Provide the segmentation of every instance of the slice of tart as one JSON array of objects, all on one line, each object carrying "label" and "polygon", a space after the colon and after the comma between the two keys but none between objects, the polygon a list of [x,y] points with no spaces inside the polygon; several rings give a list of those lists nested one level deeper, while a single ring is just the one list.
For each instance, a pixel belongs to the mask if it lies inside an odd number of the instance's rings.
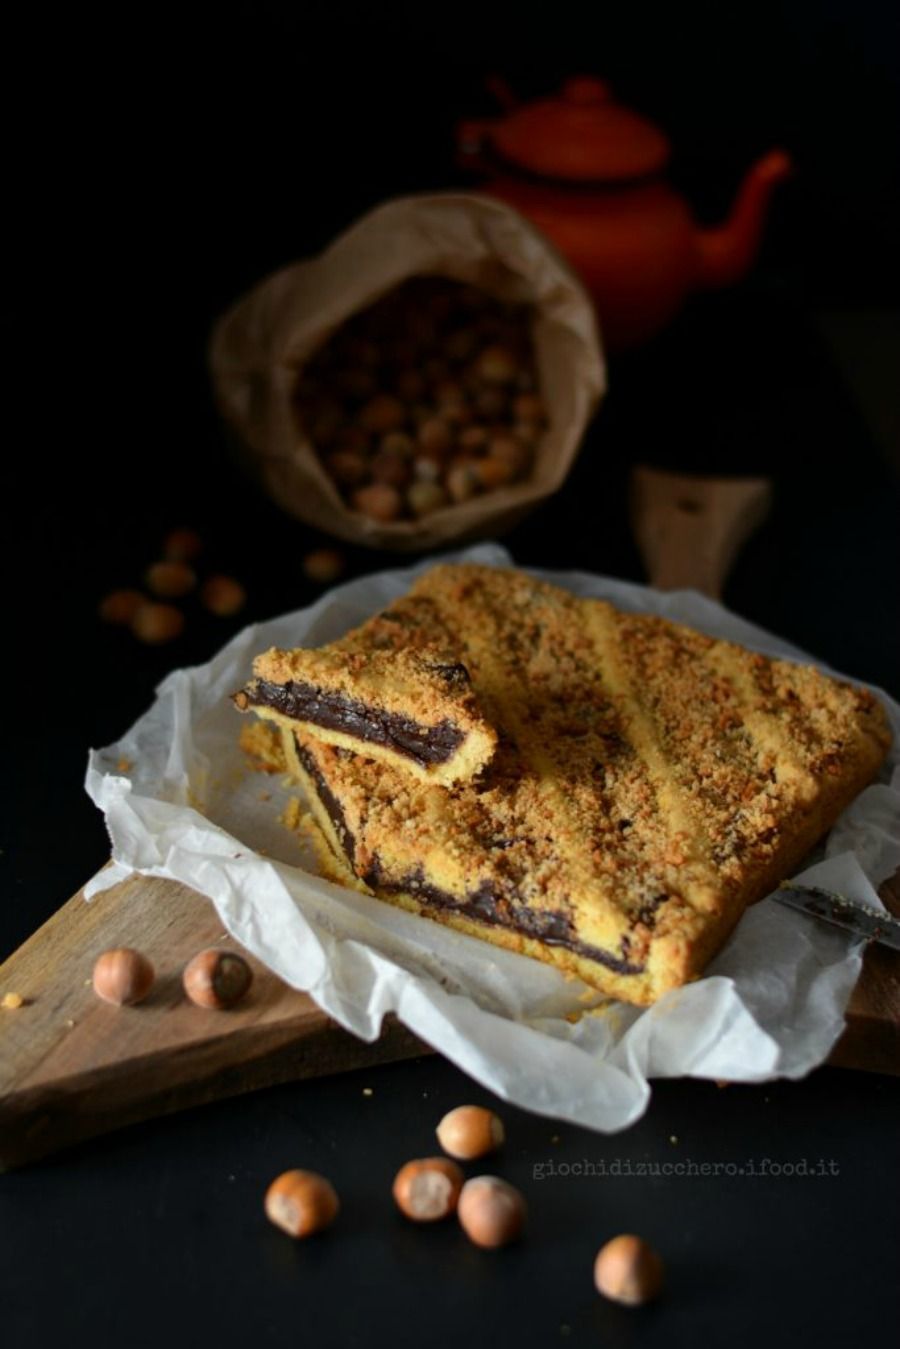
[{"label": "slice of tart", "polygon": [[312,829],[327,875],[353,879],[379,898],[571,972],[613,997],[643,1005],[698,976],[750,903],[764,896],[795,868],[858,791],[874,777],[891,741],[883,709],[870,693],[802,666],[767,658],[656,617],[621,612],[603,601],[583,600],[517,572],[471,566],[438,566],[419,580],[412,592],[343,640],[345,651],[426,651],[446,633],[453,633],[480,704],[498,732],[497,748],[479,776],[448,791],[282,721],[282,754],[309,802]]},{"label": "slice of tart", "polygon": [[370,650],[338,645],[318,650],[269,650],[254,660],[254,677],[234,698],[240,710],[253,709],[262,717],[333,746],[348,749],[444,788],[476,776],[490,759],[496,746],[496,733],[481,713],[466,667],[443,648]]}]

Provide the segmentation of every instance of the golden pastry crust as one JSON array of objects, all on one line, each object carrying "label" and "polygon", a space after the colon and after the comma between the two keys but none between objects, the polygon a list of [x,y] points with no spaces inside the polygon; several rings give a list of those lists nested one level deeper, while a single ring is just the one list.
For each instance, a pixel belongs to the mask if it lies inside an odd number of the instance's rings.
[{"label": "golden pastry crust", "polygon": [[766,894],[798,864],[858,791],[875,775],[891,741],[884,712],[873,695],[808,668],[770,659],[653,616],[622,613],[606,602],[582,599],[516,572],[468,565],[434,567],[404,597],[343,640],[344,650],[403,651],[427,648],[454,633],[480,703],[498,732],[498,749],[480,779],[448,791],[414,782],[405,774],[301,734],[285,736],[284,751],[293,774],[302,782],[326,845],[378,897],[570,970],[611,996],[644,1005],[698,975],[750,903]]},{"label": "golden pastry crust", "polygon": [[481,712],[465,666],[446,643],[416,649],[370,650],[337,644],[317,650],[273,648],[254,659],[254,677],[234,699],[240,710],[252,710],[277,724],[390,765],[423,781],[447,786],[476,776],[490,759],[496,746],[496,733]]}]

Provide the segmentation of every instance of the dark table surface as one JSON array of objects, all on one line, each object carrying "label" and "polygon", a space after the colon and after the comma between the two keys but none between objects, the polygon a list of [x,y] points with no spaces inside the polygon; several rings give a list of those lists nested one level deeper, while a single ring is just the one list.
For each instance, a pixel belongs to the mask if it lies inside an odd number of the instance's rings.
[{"label": "dark table surface", "polygon": [[[442,1059],[424,1058],[377,1070],[291,1085],[133,1128],[0,1180],[0,1343],[21,1349],[69,1343],[148,1345],[554,1344],[774,1346],[881,1342],[897,1309],[897,1080],[822,1068],[803,1081],[725,1088],[696,1081],[657,1082],[646,1117],[621,1136],[603,1137],[503,1107],[509,1145],[491,1166],[524,1188],[532,1211],[527,1240],[493,1256],[468,1247],[455,1225],[418,1231],[394,1213],[388,1190],[399,1163],[434,1150],[433,1126],[448,1107],[489,1098]],[[38,378],[28,409],[33,435],[14,446],[16,492],[5,492],[4,608],[16,645],[3,664],[8,762],[0,820],[0,956],[14,949],[106,860],[105,830],[82,789],[87,748],[112,742],[146,707],[170,667],[204,661],[245,622],[311,602],[319,591],[302,576],[301,555],[322,541],[259,495],[229,456],[210,401],[203,348],[215,314],[266,270],[317,247],[362,208],[390,192],[452,181],[450,161],[433,157],[457,115],[478,109],[475,74],[509,45],[498,17],[491,55],[472,54],[467,36],[421,44],[414,65],[341,47],[342,4],[327,10],[330,42],[273,37],[260,16],[290,9],[257,5],[210,29],[157,34],[144,84],[129,90],[130,57],[106,72],[106,44],[82,59],[41,160],[53,188],[55,239],[28,280],[46,302],[30,307],[38,331],[25,344]],[[629,469],[638,461],[704,472],[772,474],[773,512],[739,557],[724,596],[730,607],[853,674],[900,693],[898,509],[895,318],[841,312],[842,288],[877,295],[894,239],[875,187],[862,216],[858,195],[890,160],[872,135],[885,89],[835,29],[807,40],[814,7],[793,5],[795,32],[773,43],[755,17],[746,30],[695,15],[688,43],[681,6],[666,22],[678,59],[663,41],[636,66],[637,14],[603,36],[607,72],[674,120],[677,139],[706,148],[676,167],[693,189],[723,169],[704,206],[720,216],[744,162],[787,127],[806,164],[755,280],[732,293],[697,299],[661,340],[611,366],[611,389],[566,487],[505,540],[517,562],[642,578],[625,508]],[[112,587],[135,584],[168,530],[183,524],[202,532],[211,564],[247,582],[249,609],[233,622],[194,614],[178,644],[152,651],[97,623],[97,600]],[[592,1292],[591,1264],[598,1245],[621,1230],[642,1233],[663,1253],[670,1275],[665,1300],[636,1314],[605,1303]],[[323,1238],[295,1245],[266,1224],[260,1204],[269,1179],[289,1165],[318,1169],[333,1179],[344,1204],[338,1226]],[[562,26],[552,56],[564,74],[583,60]],[[393,558],[348,549],[348,576],[391,564]],[[405,23],[443,25],[443,8],[403,7]],[[872,25],[861,31],[875,71],[883,45]],[[760,62],[772,50],[777,79],[760,80]],[[853,63],[854,97],[843,100],[845,61]],[[794,83],[805,61],[815,100]],[[114,139],[123,105],[130,114],[122,144]],[[319,117],[325,87],[342,92]],[[49,298],[37,279],[49,265]]]}]

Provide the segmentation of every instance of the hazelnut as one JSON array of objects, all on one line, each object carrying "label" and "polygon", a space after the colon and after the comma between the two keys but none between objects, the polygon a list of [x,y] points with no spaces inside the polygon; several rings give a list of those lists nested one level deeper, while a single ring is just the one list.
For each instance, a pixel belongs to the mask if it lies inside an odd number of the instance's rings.
[{"label": "hazelnut", "polygon": [[366,459],[360,454],[354,451],[346,450],[337,450],[330,454],[325,462],[328,470],[333,479],[340,485],[352,487],[362,484],[368,475],[368,464]]},{"label": "hazelnut", "polygon": [[446,361],[439,358],[431,358],[426,360],[423,366],[423,371],[426,378],[432,386],[436,385],[445,379],[450,375],[450,369],[449,365]]},{"label": "hazelnut", "polygon": [[292,1237],[303,1238],[323,1230],[332,1224],[340,1208],[338,1197],[330,1182],[316,1173],[303,1170],[289,1170],[277,1177],[268,1188],[264,1203],[265,1213],[271,1222]]},{"label": "hazelnut", "polygon": [[488,383],[501,385],[513,382],[519,373],[519,364],[514,354],[507,348],[500,345],[492,345],[483,349],[477,358],[476,367],[479,376]]},{"label": "hazelnut", "polygon": [[235,1005],[246,993],[250,987],[253,977],[251,968],[245,959],[237,953],[209,948],[195,956],[184,969],[182,980],[185,991],[190,1000],[200,1007],[223,1010]]},{"label": "hazelnut", "polygon": [[526,466],[529,456],[528,451],[521,441],[513,435],[505,433],[494,433],[489,440],[487,450],[488,458],[501,461],[509,466],[513,476],[518,476]]},{"label": "hazelnut", "polygon": [[196,584],[196,576],[192,568],[182,561],[161,561],[150,566],[145,574],[145,579],[148,589],[157,596],[169,599],[182,597],[190,592]]},{"label": "hazelnut", "polygon": [[663,1279],[663,1264],[657,1252],[638,1236],[620,1235],[607,1242],[600,1250],[594,1263],[594,1280],[596,1288],[603,1296],[625,1305],[636,1306],[655,1298],[661,1290]]},{"label": "hazelnut", "polygon": [[437,383],[434,389],[434,399],[439,404],[455,404],[465,400],[465,392],[461,383],[454,379],[443,379]]},{"label": "hazelnut", "polygon": [[328,548],[310,551],[303,559],[302,565],[304,573],[308,579],[321,584],[329,584],[337,580],[344,570],[345,562],[343,554],[337,550]]},{"label": "hazelnut", "polygon": [[143,1000],[151,990],[155,976],[153,965],[143,954],[133,948],[113,948],[102,953],[94,963],[92,979],[94,991],[102,1000],[117,1005],[133,1005]]},{"label": "hazelnut", "polygon": [[544,427],[542,423],[532,421],[528,422],[516,422],[513,428],[513,434],[523,445],[530,448],[536,446],[544,434]]},{"label": "hazelnut", "polygon": [[200,597],[203,604],[210,612],[220,617],[231,617],[240,611],[246,603],[246,591],[242,584],[234,578],[224,575],[214,575],[207,579],[201,588]]},{"label": "hazelnut", "polygon": [[438,1142],[445,1152],[460,1160],[470,1160],[482,1157],[500,1147],[504,1143],[505,1133],[502,1122],[496,1114],[489,1109],[475,1105],[459,1106],[443,1117],[436,1130]]},{"label": "hazelnut", "polygon": [[486,458],[476,461],[473,465],[473,469],[482,488],[489,490],[506,485],[512,481],[515,475],[511,465],[500,459]]},{"label": "hazelnut", "polygon": [[403,458],[410,458],[414,452],[414,443],[410,435],[402,431],[393,431],[385,434],[379,444],[379,450],[384,453],[393,455]]},{"label": "hazelnut", "polygon": [[456,503],[464,502],[477,494],[480,489],[480,482],[472,464],[468,462],[459,462],[450,468],[445,479],[446,490],[452,500]]},{"label": "hazelnut", "polygon": [[407,413],[405,405],[401,400],[390,394],[379,394],[366,403],[359,413],[359,423],[366,431],[378,434],[401,428],[406,420]]},{"label": "hazelnut", "polygon": [[335,441],[341,429],[343,421],[343,415],[339,408],[327,407],[319,412],[313,419],[310,425],[310,436],[314,444],[320,447],[326,447]]},{"label": "hazelnut", "polygon": [[172,531],[167,535],[163,543],[163,556],[167,561],[186,562],[193,561],[202,551],[203,546],[201,538],[197,532],[188,528],[180,528]]},{"label": "hazelnut", "polygon": [[474,424],[465,427],[460,431],[458,441],[460,449],[470,452],[477,452],[483,450],[488,440],[488,429],[482,425]]},{"label": "hazelnut", "polygon": [[507,413],[507,400],[505,392],[501,389],[486,388],[477,393],[474,400],[477,412],[488,421],[495,421],[500,419]]},{"label": "hazelnut", "polygon": [[98,609],[98,615],[102,621],[119,625],[129,625],[140,607],[147,602],[145,598],[139,591],[129,589],[122,589],[111,592],[101,602]]},{"label": "hazelnut", "polygon": [[400,1211],[414,1221],[425,1222],[441,1220],[455,1211],[464,1179],[461,1169],[453,1162],[441,1157],[433,1157],[408,1162],[398,1171],[393,1184],[393,1197]]},{"label": "hazelnut", "polygon": [[524,422],[533,422],[542,423],[545,419],[545,412],[543,403],[540,397],[533,393],[521,393],[513,399],[512,408],[515,419]]},{"label": "hazelnut", "polygon": [[462,427],[470,423],[473,418],[473,411],[467,399],[461,398],[439,403],[439,411],[442,418],[452,426],[457,427]]},{"label": "hazelnut", "polygon": [[447,504],[447,497],[445,491],[437,482],[417,481],[410,486],[407,492],[407,503],[411,511],[415,516],[420,517],[427,515]]},{"label": "hazelnut", "polygon": [[351,369],[340,371],[335,380],[335,386],[341,395],[350,400],[360,402],[367,399],[372,399],[377,392],[377,381],[370,371],[363,369]]},{"label": "hazelnut", "polygon": [[397,377],[395,386],[397,393],[401,398],[410,403],[418,402],[426,393],[426,382],[424,378],[418,371],[411,369],[402,371]]},{"label": "hazelnut", "polygon": [[444,342],[444,352],[451,361],[459,363],[468,361],[474,353],[478,342],[478,335],[474,328],[467,327],[458,329],[447,337]]},{"label": "hazelnut", "polygon": [[140,641],[153,645],[166,643],[178,637],[183,630],[185,621],[183,615],[179,609],[172,605],[152,602],[143,603],[134,616],[130,625],[133,633]]},{"label": "hazelnut", "polygon": [[375,482],[381,482],[397,487],[402,487],[409,481],[411,474],[410,464],[403,458],[390,452],[381,451],[373,457],[371,464],[371,476]]},{"label": "hazelnut", "polygon": [[442,460],[437,457],[423,454],[417,456],[413,463],[413,475],[416,481],[436,482],[440,479],[443,467]]},{"label": "hazelnut", "polygon": [[434,408],[432,404],[423,402],[411,405],[410,412],[410,418],[414,425],[417,429],[425,423],[433,418],[435,414]]},{"label": "hazelnut", "polygon": [[370,447],[369,437],[361,426],[353,424],[342,429],[336,439],[334,449],[335,453],[347,453],[365,457]]},{"label": "hazelnut", "polygon": [[442,455],[448,453],[452,447],[453,441],[453,432],[445,419],[432,416],[418,427],[417,439],[420,448],[429,454]]},{"label": "hazelnut", "polygon": [[376,483],[359,489],[353,494],[352,503],[354,509],[374,520],[385,523],[395,520],[401,512],[402,504],[400,495],[395,487],[382,483]]},{"label": "hazelnut", "polygon": [[459,1221],[469,1239],[476,1245],[491,1249],[502,1247],[518,1238],[524,1227],[526,1215],[525,1201],[519,1191],[505,1181],[495,1176],[480,1176],[467,1181],[461,1191],[458,1206]]}]

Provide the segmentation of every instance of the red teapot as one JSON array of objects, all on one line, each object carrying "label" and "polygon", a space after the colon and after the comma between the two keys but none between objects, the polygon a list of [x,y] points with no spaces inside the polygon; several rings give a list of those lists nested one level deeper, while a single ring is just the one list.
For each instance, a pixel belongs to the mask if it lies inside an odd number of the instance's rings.
[{"label": "red teapot", "polygon": [[739,189],[728,220],[714,228],[700,228],[694,221],[686,203],[661,176],[671,151],[666,135],[644,118],[615,102],[607,85],[596,78],[570,78],[559,95],[520,105],[499,79],[491,84],[504,106],[503,114],[492,120],[459,124],[456,138],[462,164],[488,177],[484,190],[513,206],[550,238],[578,272],[594,298],[605,343],[610,350],[635,346],[663,328],[694,289],[732,285],[748,271],[758,250],[771,191],[792,170],[789,155],[772,149],[750,168]]}]

